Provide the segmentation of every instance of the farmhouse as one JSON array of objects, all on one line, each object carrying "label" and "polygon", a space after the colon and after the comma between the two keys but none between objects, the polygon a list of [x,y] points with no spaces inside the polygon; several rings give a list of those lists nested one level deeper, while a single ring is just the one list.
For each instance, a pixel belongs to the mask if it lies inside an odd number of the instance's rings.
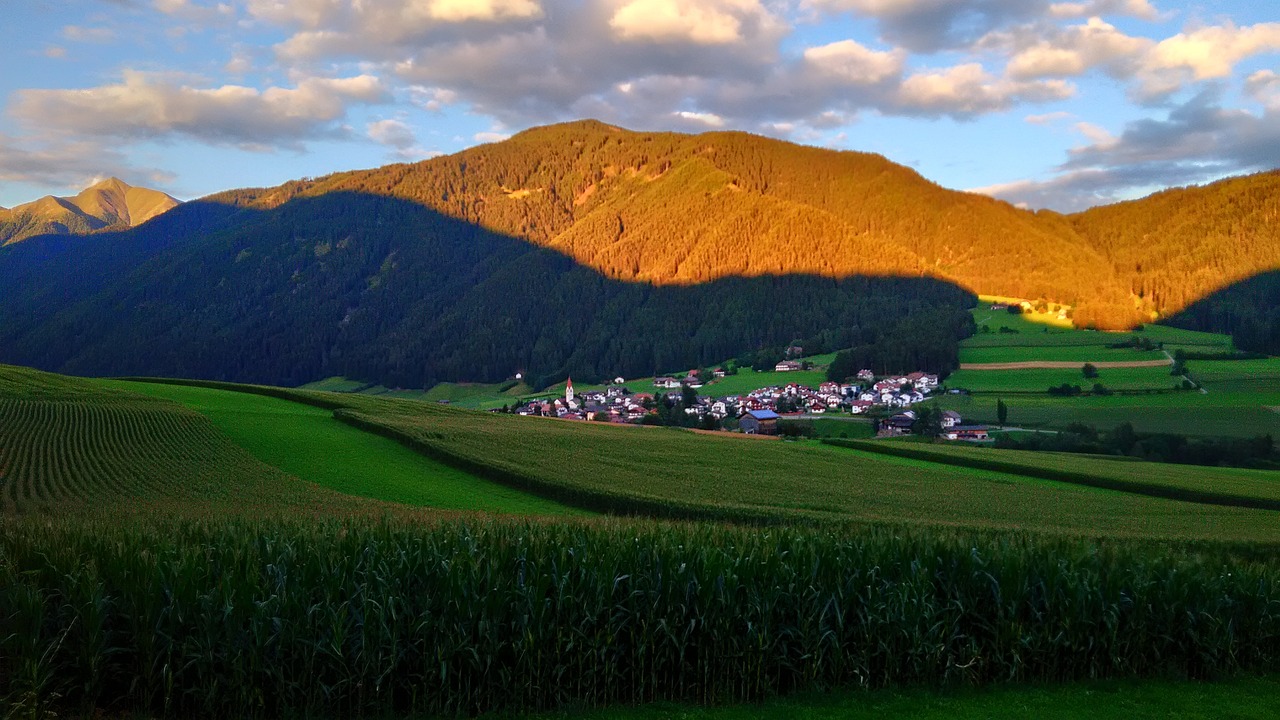
[{"label": "farmhouse", "polygon": [[654,386],[659,388],[670,389],[679,389],[682,384],[680,380],[673,377],[656,377],[654,381]]},{"label": "farmhouse", "polygon": [[978,441],[989,441],[988,427],[979,425],[959,425],[946,430],[943,434],[946,439],[953,440]]},{"label": "farmhouse", "polygon": [[772,435],[777,435],[779,415],[771,410],[750,410],[739,417],[739,425],[742,431],[747,434]]},{"label": "farmhouse", "polygon": [[941,418],[941,427],[945,430],[957,427],[962,424],[962,416],[957,412],[950,410],[942,411]]},{"label": "farmhouse", "polygon": [[785,360],[776,364],[775,369],[776,372],[788,372],[801,370],[802,366],[799,362],[789,360]]}]

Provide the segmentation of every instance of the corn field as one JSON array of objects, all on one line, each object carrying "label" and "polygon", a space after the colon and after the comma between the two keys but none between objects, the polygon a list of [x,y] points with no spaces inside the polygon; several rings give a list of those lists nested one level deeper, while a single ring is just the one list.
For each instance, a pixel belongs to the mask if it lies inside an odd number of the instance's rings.
[{"label": "corn field", "polygon": [[894,526],[851,528],[755,528],[615,519],[556,523],[495,519],[150,520],[27,516],[0,520],[0,692],[9,712],[139,712],[158,717],[353,717],[411,713],[456,716],[669,700],[702,703],[746,701],[799,690],[913,684],[953,685],[1152,676],[1201,678],[1236,670],[1275,668],[1280,656],[1280,563],[1272,547],[1083,540],[1021,533]]}]

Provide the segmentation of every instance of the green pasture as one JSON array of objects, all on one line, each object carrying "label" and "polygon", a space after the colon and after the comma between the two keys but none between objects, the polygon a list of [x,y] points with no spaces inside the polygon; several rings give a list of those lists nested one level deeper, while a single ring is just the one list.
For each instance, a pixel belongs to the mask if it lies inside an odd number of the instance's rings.
[{"label": "green pasture", "polygon": [[[932,443],[917,446],[901,451],[910,457],[883,456],[889,460],[913,464],[922,460],[933,463],[954,464],[959,467],[970,467],[970,461],[999,463],[1003,466],[1025,468],[1027,477],[1049,477],[1056,473],[1072,474],[1099,479],[1107,488],[1124,490],[1128,486],[1134,486],[1133,492],[1147,492],[1146,488],[1152,488],[1158,495],[1166,491],[1181,497],[1197,494],[1209,494],[1240,499],[1246,502],[1259,501],[1256,506],[1269,507],[1280,502],[1280,473],[1275,471],[1144,462],[1117,456],[1011,450],[963,444]],[[861,448],[873,447],[862,443]]]},{"label": "green pasture", "polygon": [[1048,388],[1063,384],[1078,385],[1085,391],[1090,391],[1095,383],[1100,383],[1111,390],[1171,390],[1176,387],[1181,387],[1181,379],[1170,375],[1170,368],[1166,366],[1135,368],[1099,368],[1097,378],[1086,379],[1080,369],[963,370],[956,371],[946,379],[945,384],[948,388],[961,388],[976,392],[1024,392],[1045,393]]},{"label": "green pasture", "polygon": [[622,427],[478,413],[429,404],[356,396],[333,396],[364,422],[405,435],[435,453],[501,473],[542,491],[577,497],[584,503],[650,513],[717,518],[891,521],[1029,529],[1106,535],[1249,539],[1280,538],[1276,513],[1182,502],[1095,490],[1012,475],[929,463],[907,470],[900,462],[802,443],[700,434],[665,428]]},{"label": "green pasture", "polygon": [[[1146,432],[1229,437],[1252,437],[1268,433],[1280,439],[1280,414],[1269,408],[1280,406],[1280,393],[1224,392],[1215,390],[1207,394],[1191,391],[1164,394],[1099,396],[1060,398],[1043,395],[1010,395],[1002,397],[1008,407],[1008,425],[1033,428],[1061,429],[1073,423],[1092,425],[1104,430],[1129,422],[1138,430]],[[939,407],[958,411],[968,420],[985,423],[995,423],[998,394],[969,396],[959,395],[942,395],[936,401]]]},{"label": "green pasture", "polygon": [[419,454],[391,440],[350,427],[334,419],[330,411],[285,400],[232,391],[161,384],[102,381],[108,385],[179,403],[208,417],[218,429],[262,461],[292,475],[345,494],[393,502],[416,507],[529,514],[562,514],[570,510],[562,505],[499,485],[453,468]]},{"label": "green pasture", "polygon": [[1079,362],[1124,362],[1147,361],[1167,361],[1168,357],[1161,351],[1140,351],[1128,348],[1120,349],[1108,348],[1104,346],[1047,346],[1041,347],[1011,346],[1009,347],[963,347],[960,356],[961,363],[1003,363],[1048,361]]},{"label": "green pasture", "polygon": [[1260,360],[1239,360],[1217,361],[1188,360],[1187,365],[1192,378],[1211,393],[1236,393],[1270,395],[1280,394],[1280,358],[1269,358]]}]

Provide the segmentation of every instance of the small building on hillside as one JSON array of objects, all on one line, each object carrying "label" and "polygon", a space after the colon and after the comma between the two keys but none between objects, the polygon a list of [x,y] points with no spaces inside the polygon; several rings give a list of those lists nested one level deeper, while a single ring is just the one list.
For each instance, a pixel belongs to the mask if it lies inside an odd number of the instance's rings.
[{"label": "small building on hillside", "polygon": [[776,372],[784,372],[799,371],[802,367],[801,363],[790,360],[785,360],[776,364],[775,369]]},{"label": "small building on hillside", "polygon": [[779,415],[771,410],[750,410],[739,417],[739,426],[743,432],[747,434],[770,435],[777,435]]},{"label": "small building on hillside", "polygon": [[985,442],[990,440],[987,426],[975,425],[960,425],[951,428],[944,431],[943,436],[949,440],[959,440],[975,442]]},{"label": "small building on hillside", "polygon": [[656,377],[654,381],[654,386],[659,388],[670,389],[679,389],[681,386],[681,381],[673,377]]},{"label": "small building on hillside", "polygon": [[963,420],[960,414],[951,410],[942,411],[940,426],[945,430],[953,428],[962,425]]}]

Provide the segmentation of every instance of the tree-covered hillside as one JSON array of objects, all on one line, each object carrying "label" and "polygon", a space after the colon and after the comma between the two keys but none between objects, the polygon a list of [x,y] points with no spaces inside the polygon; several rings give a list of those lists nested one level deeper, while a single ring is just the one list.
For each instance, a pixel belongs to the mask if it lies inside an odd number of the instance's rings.
[{"label": "tree-covered hillside", "polygon": [[[1077,325],[1118,329],[1179,311],[1208,294],[1280,265],[1279,173],[1240,178],[1072,215],[1027,212],[987,197],[944,189],[877,155],[816,149],[740,133],[638,133],[587,121],[534,129],[448,157],[296,181],[274,188],[233,190],[181,207],[125,233],[29,240],[1,252],[0,359],[75,373],[154,373],[287,383],[340,374],[387,384],[421,386],[440,380],[500,380],[521,369],[536,379],[651,374],[805,340],[808,348],[874,347],[883,369],[946,369],[955,363],[954,339],[968,328],[960,307],[969,291],[1072,304]],[[1232,332],[1240,323],[1197,309],[1199,327]]]},{"label": "tree-covered hillside", "polygon": [[971,331],[971,295],[949,284],[922,278],[853,278],[842,280],[801,275],[728,278],[703,284],[662,286],[610,279],[564,255],[398,199],[361,193],[331,192],[261,209],[192,202],[145,226],[125,233],[75,238],[37,238],[3,250],[0,265],[17,283],[0,301],[0,356],[9,362],[79,374],[150,374],[295,384],[337,374],[411,388],[458,380],[499,381],[521,370],[539,383],[569,375],[595,380],[701,366],[756,349],[784,346],[797,338],[816,350],[871,343],[884,346],[883,368],[948,370],[956,364],[956,341]]}]

